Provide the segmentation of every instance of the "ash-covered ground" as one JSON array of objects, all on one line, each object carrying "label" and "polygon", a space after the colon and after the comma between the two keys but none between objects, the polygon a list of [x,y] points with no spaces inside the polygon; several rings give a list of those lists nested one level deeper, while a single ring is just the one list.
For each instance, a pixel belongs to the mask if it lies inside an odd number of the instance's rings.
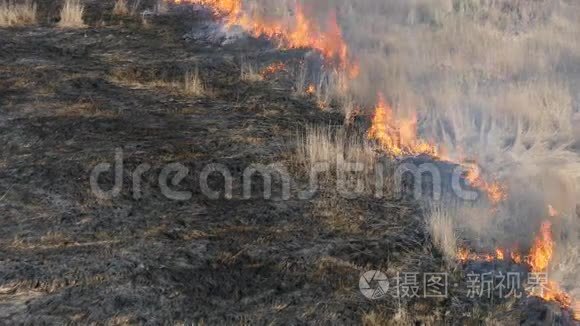
[{"label": "ash-covered ground", "polygon": [[[290,73],[281,70],[258,81],[241,77],[242,57],[256,63],[258,70],[281,60],[290,66],[307,52],[277,50],[267,41],[238,36],[223,43],[198,36],[213,32],[212,21],[208,13],[182,10],[155,15],[120,18],[111,17],[112,2],[89,3],[86,14],[89,28],[61,29],[51,25],[55,10],[50,3],[40,5],[44,25],[0,29],[0,318],[2,324],[171,324],[178,323],[235,324],[461,324],[485,322],[492,324],[548,324],[569,322],[556,305],[525,298],[501,301],[464,299],[464,269],[449,270],[429,238],[419,205],[411,199],[384,199],[367,195],[337,200],[331,190],[323,190],[311,199],[263,199],[259,180],[250,199],[242,197],[242,172],[253,164],[282,163],[295,175],[297,137],[308,125],[341,125],[344,117],[332,110],[321,110],[312,95],[294,95]],[[360,275],[374,269],[384,270],[390,278],[398,272],[448,272],[452,285],[448,298],[411,298],[368,300],[359,291]],[[106,200],[91,191],[90,174],[99,163],[115,163],[115,153],[122,151],[122,187],[118,196]],[[233,198],[209,199],[199,187],[199,173],[209,164],[221,164],[234,174]],[[170,163],[180,163],[190,171],[174,190],[188,191],[192,197],[178,200],[168,198],[158,180],[164,169]],[[193,96],[182,83],[186,74],[196,70],[203,80],[204,91]],[[140,196],[135,194],[134,172],[145,164],[150,166],[143,174]],[[115,175],[106,172],[97,180],[104,190],[113,187]],[[220,179],[212,180],[212,187],[221,188]]]}]

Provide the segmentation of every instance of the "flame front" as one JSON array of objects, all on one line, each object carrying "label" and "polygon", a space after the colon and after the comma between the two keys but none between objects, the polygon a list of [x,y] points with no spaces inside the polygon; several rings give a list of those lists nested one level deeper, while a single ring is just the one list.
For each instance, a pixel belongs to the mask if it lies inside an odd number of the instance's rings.
[{"label": "flame front", "polygon": [[478,170],[474,167],[470,167],[467,169],[467,173],[465,177],[466,181],[473,187],[481,190],[486,193],[488,197],[492,204],[496,205],[507,198],[505,187],[500,183],[496,181],[490,183],[483,179]]},{"label": "flame front", "polygon": [[521,264],[523,261],[523,259],[521,255],[518,250],[513,250],[510,254],[510,256],[513,262],[515,262],[517,264]]},{"label": "flame front", "polygon": [[286,66],[284,63],[280,62],[275,62],[262,69],[260,73],[261,77],[266,77],[271,76],[279,72],[284,71],[286,70]]},{"label": "flame front", "polygon": [[[404,119],[397,119],[392,109],[385,100],[383,95],[379,94],[377,104],[375,108],[371,126],[368,132],[369,139],[376,140],[386,152],[394,156],[413,155],[413,156],[422,154],[430,156],[434,158],[440,158],[441,154],[437,147],[431,143],[419,138],[417,128],[417,118],[414,114],[410,118]],[[468,169],[465,178],[471,186],[484,192],[494,206],[498,204],[507,198],[507,193],[505,187],[497,181],[489,182],[482,178],[479,172],[476,168],[459,163]]]},{"label": "flame front", "polygon": [[[547,272],[550,263],[553,257],[555,245],[552,235],[552,223],[549,221],[545,221],[541,226],[540,231],[535,240],[528,257],[527,262],[533,272],[543,273]],[[563,291],[555,281],[549,280],[547,284],[543,285],[543,292],[542,290],[539,296],[545,300],[557,302],[567,308],[574,308],[574,318],[577,319],[580,311],[576,310],[578,307],[578,303],[574,303],[571,297],[564,291]],[[554,217],[557,212],[550,205],[549,213]]]},{"label": "flame front", "polygon": [[[295,1],[294,15],[280,21],[268,19],[255,10],[244,10],[242,0],[165,0],[170,2],[196,4],[210,8],[215,14],[224,17],[227,26],[239,25],[254,37],[265,37],[279,42],[280,47],[291,48],[310,48],[319,52],[330,66],[344,72],[347,77],[351,79],[358,77],[360,69],[356,61],[352,58],[339,26],[335,12],[329,13],[327,25],[323,28],[307,17],[304,7]],[[434,145],[419,138],[417,130],[417,116],[397,120],[392,109],[381,94],[379,96],[372,120],[372,124],[367,134],[369,139],[376,140],[385,151],[394,156],[426,154],[437,159],[440,154]],[[524,257],[515,250],[510,251],[509,256],[514,263],[527,263],[533,272],[546,272],[553,257],[555,244],[552,238],[552,223],[546,220],[542,225],[528,256]],[[468,169],[466,180],[474,187],[484,191],[494,205],[506,199],[505,188],[499,182],[487,182],[474,170]],[[580,302],[574,301],[552,280],[545,286],[542,298],[549,301],[555,301],[574,310],[575,319],[580,319]],[[497,248],[494,254],[478,254],[462,248],[458,250],[457,257],[459,261],[481,260],[486,261],[503,260],[507,257],[505,249]],[[270,71],[279,71],[279,65],[266,68],[266,74]],[[312,84],[305,92],[310,93],[317,91]],[[550,206],[550,215],[556,215],[557,211]]]},{"label": "flame front", "polygon": [[545,221],[541,226],[539,235],[537,237],[530,251],[527,261],[528,264],[534,272],[542,272],[546,271],[551,260],[554,250],[554,242],[552,238],[551,230],[552,226],[551,222]]},{"label": "flame front", "polygon": [[349,54],[348,46],[343,38],[342,31],[338,23],[336,13],[330,11],[327,23],[324,28],[307,17],[304,7],[297,1],[293,9],[294,14],[283,21],[268,19],[255,10],[244,10],[242,0],[173,0],[172,2],[177,4],[186,3],[204,6],[210,8],[215,14],[225,17],[226,26],[239,26],[255,37],[266,37],[279,42],[282,47],[289,48],[309,48],[318,51],[324,57],[325,62],[333,64],[342,71],[346,72],[351,79],[356,77],[359,72],[359,67],[352,59]]},{"label": "flame front", "polygon": [[[552,234],[552,223],[549,221],[544,221],[541,226],[538,234],[531,248],[527,257],[523,258],[519,252],[515,249],[510,252],[510,256],[513,262],[517,264],[525,262],[530,268],[531,272],[538,273],[546,273],[552,260],[555,249],[555,244]],[[571,296],[561,289],[557,282],[549,279],[547,283],[542,285],[542,290],[530,294],[536,295],[547,301],[552,301],[558,303],[565,308],[572,309],[574,319],[580,320],[580,301],[575,301]],[[466,263],[470,261],[484,261],[505,260],[506,253],[504,249],[498,248],[495,251],[495,255],[474,253],[465,248],[460,248],[456,255],[457,260],[462,263]],[[553,218],[557,211],[552,208],[548,211]]]},{"label": "flame front", "polygon": [[496,249],[494,254],[482,253],[477,253],[469,251],[467,248],[460,248],[456,255],[457,260],[461,262],[461,263],[465,263],[471,261],[482,261],[491,262],[495,260],[505,260],[506,253],[504,249],[498,248]]},{"label": "flame front", "polygon": [[383,95],[379,93],[378,102],[372,120],[372,124],[368,132],[368,137],[377,141],[385,151],[395,156],[410,155],[416,155],[425,154],[431,156],[436,156],[437,152],[435,146],[428,143],[417,138],[417,121],[416,116],[406,119],[396,119],[392,109],[385,100]]}]

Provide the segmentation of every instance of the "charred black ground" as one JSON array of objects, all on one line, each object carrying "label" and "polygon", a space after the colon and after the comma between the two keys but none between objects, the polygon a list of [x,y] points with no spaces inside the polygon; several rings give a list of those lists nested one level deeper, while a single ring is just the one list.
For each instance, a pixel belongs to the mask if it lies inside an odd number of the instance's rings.
[{"label": "charred black ground", "polygon": [[[237,323],[313,323],[420,324],[494,322],[560,322],[558,310],[537,302],[539,313],[530,313],[529,302],[476,302],[457,299],[367,300],[358,292],[359,275],[370,269],[397,271],[437,271],[447,269],[440,256],[431,245],[418,204],[409,199],[387,200],[370,196],[335,201],[336,194],[324,189],[313,200],[264,200],[257,193],[250,201],[241,198],[241,184],[235,184],[233,199],[210,200],[200,192],[196,173],[209,163],[220,163],[230,168],[237,178],[250,164],[282,162],[292,167],[297,135],[308,125],[340,125],[344,119],[338,113],[320,110],[312,98],[294,95],[285,73],[267,80],[250,82],[240,79],[240,57],[253,58],[263,66],[279,60],[292,61],[301,54],[295,51],[275,51],[263,40],[245,39],[223,46],[185,37],[192,29],[204,27],[209,15],[185,10],[158,17],[111,19],[111,3],[88,6],[87,29],[64,30],[51,26],[54,8],[50,5],[39,6],[47,26],[0,30],[0,251],[0,317],[4,323],[134,323],[159,324],[164,322]],[[114,162],[115,149],[122,149],[124,157],[124,187],[119,198],[101,201],[89,190],[90,171],[100,162]],[[167,199],[161,193],[157,178],[166,163],[180,162],[193,172],[181,184],[194,195],[184,202]],[[198,68],[209,92],[201,97],[186,96],[176,85],[191,68]],[[133,198],[131,173],[143,162],[153,166],[145,175],[145,194],[139,199]],[[464,272],[459,268],[449,271],[452,280],[461,280]],[[100,181],[103,186],[113,184],[112,175]],[[450,290],[459,298],[464,291],[461,287]]]}]

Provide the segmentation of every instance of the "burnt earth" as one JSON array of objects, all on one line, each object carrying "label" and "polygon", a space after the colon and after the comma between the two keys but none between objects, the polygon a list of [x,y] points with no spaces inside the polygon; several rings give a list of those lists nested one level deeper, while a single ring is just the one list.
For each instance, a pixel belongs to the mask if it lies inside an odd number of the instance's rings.
[{"label": "burnt earth", "polygon": [[[57,8],[43,3],[47,10],[42,16],[47,26],[0,30],[0,281],[0,317],[5,324],[36,323],[115,323],[154,324],[183,322],[228,323],[383,323],[390,321],[402,323],[465,322],[496,317],[484,303],[482,312],[464,314],[479,303],[418,299],[368,301],[358,290],[359,275],[370,269],[384,269],[390,278],[398,271],[442,271],[447,267],[431,245],[417,204],[409,200],[387,200],[368,197],[344,199],[324,211],[319,208],[332,194],[324,192],[310,200],[261,200],[258,186],[250,200],[242,199],[240,182],[235,182],[233,199],[210,200],[197,187],[199,171],[209,163],[225,164],[237,180],[250,164],[280,162],[292,166],[297,133],[310,124],[342,124],[341,115],[319,110],[312,99],[294,96],[287,76],[254,82],[240,81],[240,56],[258,58],[264,65],[279,60],[295,60],[300,51],[275,51],[262,40],[244,40],[222,46],[186,37],[194,27],[208,26],[190,11],[150,19],[145,26],[139,19],[109,21],[112,1],[88,7],[90,28],[64,31],[50,25]],[[117,148],[123,151],[123,188],[118,198],[100,199],[90,190],[90,173],[98,163],[114,163]],[[192,198],[178,202],[163,195],[157,178],[166,164],[179,162],[191,171],[178,187],[191,192]],[[180,91],[178,83],[190,68],[197,66],[209,92],[194,98]],[[132,173],[144,162],[152,167],[144,175],[143,195],[137,198],[132,190]],[[112,187],[114,177],[107,173],[98,180],[103,188]],[[496,306],[499,318],[505,318],[505,312]],[[453,271],[450,277],[461,278],[461,271]],[[519,316],[517,311],[509,310],[506,314]],[[220,180],[214,180],[212,186],[220,187]]]}]

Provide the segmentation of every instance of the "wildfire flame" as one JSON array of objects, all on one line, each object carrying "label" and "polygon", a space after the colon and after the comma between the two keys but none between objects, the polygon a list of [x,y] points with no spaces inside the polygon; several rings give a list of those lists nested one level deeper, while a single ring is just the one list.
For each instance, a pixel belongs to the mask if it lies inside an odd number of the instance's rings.
[{"label": "wildfire flame", "polygon": [[[544,221],[541,226],[539,233],[536,238],[528,256],[527,262],[533,272],[546,272],[553,257],[555,247],[555,243],[552,236],[552,223],[549,221]],[[539,296],[547,301],[556,301],[564,307],[574,309],[574,318],[578,319],[580,310],[577,310],[579,304],[578,302],[573,304],[572,298],[564,291],[563,291],[555,281],[550,280],[545,285]],[[550,205],[548,209],[551,217],[557,216],[558,212]]]},{"label": "wildfire flame", "polygon": [[431,144],[417,138],[417,120],[416,116],[405,119],[396,119],[392,109],[385,100],[383,95],[379,93],[378,102],[372,120],[372,124],[368,132],[368,138],[377,140],[384,150],[394,156],[411,155],[416,155],[425,154],[431,156],[436,156],[437,152],[436,147]]},{"label": "wildfire flame", "polygon": [[258,11],[244,10],[242,0],[172,0],[177,4],[185,3],[201,5],[211,9],[217,15],[223,16],[227,26],[239,26],[255,37],[265,37],[278,41],[281,47],[290,48],[307,48],[319,51],[327,63],[334,63],[340,70],[345,71],[350,78],[356,78],[359,73],[359,66],[350,58],[348,47],[342,35],[342,31],[338,23],[336,13],[332,11],[328,16],[327,24],[323,27],[308,18],[304,7],[296,0],[293,10],[294,14],[285,21],[280,21],[268,19],[262,15]]},{"label": "wildfire flame", "polygon": [[279,72],[284,71],[286,70],[286,66],[284,63],[280,62],[275,62],[262,69],[260,73],[261,77],[266,77],[271,76]]},{"label": "wildfire flame", "polygon": [[[281,47],[292,48],[310,48],[319,52],[327,62],[344,72],[351,79],[357,77],[360,69],[357,63],[351,58],[348,47],[342,35],[335,12],[330,12],[325,29],[307,18],[305,10],[300,3],[295,2],[294,14],[284,22],[268,20],[257,12],[244,10],[241,0],[165,0],[178,4],[183,3],[196,4],[209,8],[217,15],[224,17],[227,26],[239,25],[254,37],[265,37],[278,41]],[[434,145],[418,138],[416,116],[398,120],[382,95],[379,96],[368,137],[378,142],[387,153],[395,156],[424,154],[437,158],[439,153]],[[510,252],[511,259],[516,263],[526,262],[534,272],[546,272],[551,261],[555,246],[552,237],[552,223],[546,220],[542,225],[528,256],[524,258],[515,250]],[[506,198],[505,189],[499,182],[486,182],[475,170],[468,170],[466,180],[473,186],[486,192],[491,203],[498,203]],[[575,302],[551,280],[545,287],[542,299],[558,302],[564,306],[574,308],[574,318],[580,318],[580,302]],[[506,251],[498,247],[493,254],[475,254],[466,249],[458,250],[457,257],[459,261],[480,260],[489,261],[506,259]],[[266,73],[279,71],[280,66],[266,67]],[[549,211],[550,215],[557,216],[557,211],[550,206]],[[309,86],[307,93],[316,91]]]},{"label": "wildfire flame", "polygon": [[[555,247],[555,243],[552,236],[552,223],[546,220],[542,225],[528,256],[524,260],[517,250],[511,250],[510,255],[513,262],[517,264],[524,262],[529,266],[531,271],[537,273],[544,273],[547,271],[554,254]],[[557,302],[565,308],[572,309],[574,319],[580,320],[580,301],[574,301],[565,291],[561,289],[557,282],[549,279],[546,285],[545,283],[542,290],[531,294],[538,296],[547,301]],[[457,253],[457,260],[463,263],[471,261],[485,261],[504,260],[506,252],[502,248],[495,249],[495,255],[489,254],[483,254],[471,252],[465,248],[460,248]]]},{"label": "wildfire flame", "polygon": [[[537,273],[543,273],[547,272],[555,251],[555,244],[552,233],[552,221],[544,221],[541,226],[527,257],[523,258],[519,252],[515,249],[510,252],[510,256],[513,262],[519,264],[524,262],[529,266],[531,271]],[[547,301],[557,302],[562,306],[572,310],[574,319],[580,320],[580,301],[575,301],[571,296],[561,289],[557,282],[552,280],[548,280],[547,284],[544,284],[542,290],[531,294],[538,296]],[[506,251],[498,247],[495,251],[495,255],[474,253],[465,248],[460,248],[457,253],[456,257],[461,263],[465,263],[469,261],[483,261],[504,260],[506,255]],[[550,204],[548,211],[551,217],[557,216],[558,212]]]},{"label": "wildfire flame", "polygon": [[507,198],[505,187],[503,185],[496,181],[490,183],[483,179],[475,165],[467,168],[467,173],[465,177],[466,181],[473,187],[481,190],[486,193],[488,197],[492,204],[496,205]]},{"label": "wildfire flame", "polygon": [[551,230],[552,226],[551,222],[545,221],[541,226],[539,234],[536,239],[530,251],[527,261],[528,264],[534,272],[542,272],[547,270],[549,264],[552,258],[554,250],[554,242],[552,238]]},{"label": "wildfire flame", "polygon": [[[413,156],[422,154],[437,158],[441,158],[441,151],[434,145],[419,138],[417,130],[417,119],[416,115],[406,119],[397,119],[394,115],[392,108],[386,102],[383,95],[379,94],[378,99],[378,103],[375,108],[371,126],[368,132],[368,137],[377,141],[386,152],[394,156],[413,155]],[[475,166],[469,166],[461,164],[468,169],[465,178],[471,186],[484,192],[494,206],[498,204],[507,198],[507,193],[505,187],[497,181],[491,182],[486,181],[481,175]]]},{"label": "wildfire flame", "polygon": [[482,261],[491,262],[495,260],[505,260],[506,253],[504,249],[498,248],[496,249],[494,254],[482,253],[475,253],[470,251],[466,248],[460,248],[457,253],[456,257],[460,262],[465,263],[469,261]]},{"label": "wildfire flame", "polygon": [[496,259],[499,260],[503,260],[505,259],[505,255],[503,250],[501,248],[497,248],[499,249],[496,249]]},{"label": "wildfire flame", "polygon": [[523,261],[523,259],[521,255],[517,250],[513,250],[510,254],[510,256],[513,262],[515,262],[517,264],[521,264]]}]

